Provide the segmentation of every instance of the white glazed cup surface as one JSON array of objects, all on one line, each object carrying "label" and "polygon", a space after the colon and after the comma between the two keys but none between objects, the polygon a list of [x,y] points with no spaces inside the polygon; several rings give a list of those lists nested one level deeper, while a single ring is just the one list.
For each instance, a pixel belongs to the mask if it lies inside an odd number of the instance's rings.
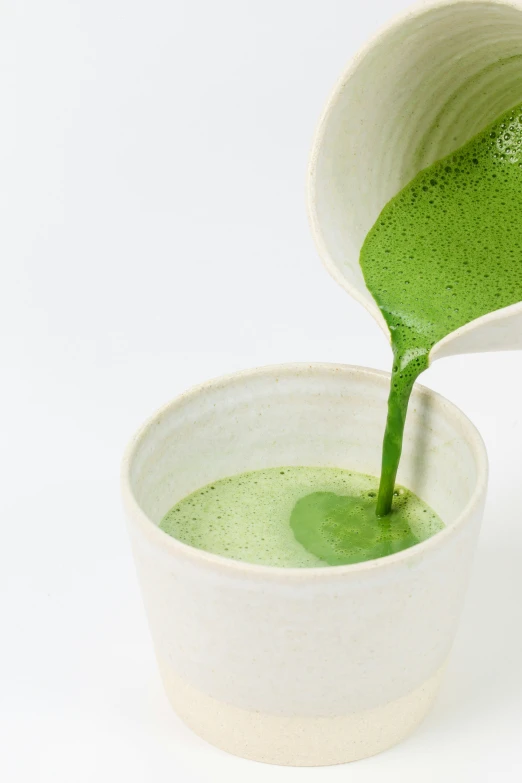
[{"label": "white glazed cup surface", "polygon": [[338,466],[378,475],[390,375],[356,367],[313,364],[263,368],[218,379],[191,390],[162,409],[134,436],[123,462],[123,495],[133,550],[159,666],[168,697],[179,715],[203,738],[236,755],[276,764],[313,766],[339,763],[374,755],[408,736],[424,716],[436,693],[457,626],[482,513],[487,483],[487,460],[481,437],[463,413],[442,397],[416,384],[410,405],[398,481],[417,493],[437,511],[447,526],[431,539],[390,557],[348,566],[302,569],[288,569],[247,564],[197,550],[170,537],[157,527],[162,517],[178,500],[209,482],[244,471],[286,465]]},{"label": "white glazed cup surface", "polygon": [[[389,330],[363,279],[358,257],[365,237],[384,207],[420,170],[458,148],[505,111],[522,101],[522,4],[497,0],[439,0],[412,6],[389,23],[356,54],[330,96],[316,132],[309,164],[307,201],[311,228],[322,260],[335,279],[373,315],[389,338]],[[522,348],[522,302],[481,317],[453,332],[434,346],[430,354],[431,360],[452,354]]]}]

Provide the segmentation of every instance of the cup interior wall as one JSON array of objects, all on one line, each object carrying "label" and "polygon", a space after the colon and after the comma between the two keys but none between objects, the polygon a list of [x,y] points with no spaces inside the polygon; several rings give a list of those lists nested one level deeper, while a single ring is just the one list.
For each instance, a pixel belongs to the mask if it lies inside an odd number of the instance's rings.
[{"label": "cup interior wall", "polygon": [[[154,524],[179,500],[202,486],[224,477],[261,468],[296,465],[341,467],[379,476],[389,377],[384,373],[321,365],[313,367],[258,371],[225,379],[183,396],[162,411],[142,432],[135,445],[130,458],[130,487],[139,506]],[[475,490],[480,471],[473,439],[478,436],[463,414],[440,397],[416,386],[410,406],[398,481],[422,497],[449,525],[459,516]]]}]

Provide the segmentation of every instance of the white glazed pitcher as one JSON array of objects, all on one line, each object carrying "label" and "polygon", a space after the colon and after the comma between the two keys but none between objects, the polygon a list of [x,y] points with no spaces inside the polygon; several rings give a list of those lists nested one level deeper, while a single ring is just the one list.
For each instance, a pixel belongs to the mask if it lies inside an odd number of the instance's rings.
[{"label": "white glazed pitcher", "polygon": [[[323,262],[335,279],[372,314],[390,339],[389,330],[380,311],[365,284],[358,258],[365,237],[387,202],[423,168],[455,150],[491,122],[522,99],[522,3],[476,0],[441,1],[414,5],[386,26],[357,54],[333,90],[316,132],[308,171],[308,208],[313,235]],[[522,348],[522,302],[481,317],[458,329],[437,343],[430,352],[430,360],[454,354]]]}]

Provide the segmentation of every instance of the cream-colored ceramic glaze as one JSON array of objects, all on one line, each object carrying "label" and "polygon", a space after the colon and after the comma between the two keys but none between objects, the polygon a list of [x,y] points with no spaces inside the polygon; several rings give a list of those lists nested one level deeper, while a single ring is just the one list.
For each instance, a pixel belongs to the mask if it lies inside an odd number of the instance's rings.
[{"label": "cream-colored ceramic glaze", "polygon": [[430,705],[456,630],[486,493],[487,462],[483,444],[474,427],[458,409],[436,394],[416,385],[410,407],[398,480],[417,493],[436,510],[448,527],[429,540],[388,558],[336,568],[284,569],[246,564],[194,549],[172,538],[156,527],[167,510],[180,499],[207,483],[243,471],[282,465],[332,465],[379,475],[389,378],[387,373],[332,365],[286,365],[246,372],[209,382],[179,397],[148,421],[130,445],[123,463],[123,494],[134,554],[154,643],[167,692],[177,711],[197,733],[225,749],[249,758],[286,765],[333,764],[375,754],[398,741],[415,727]]},{"label": "cream-colored ceramic glaze", "polygon": [[[363,240],[387,202],[421,169],[456,149],[507,109],[522,100],[522,5],[514,2],[463,0],[456,2],[432,2],[413,6],[381,30],[356,56],[332,92],[317,130],[309,163],[308,208],[312,231],[322,260],[335,279],[373,315],[389,338],[388,326],[365,285],[358,259]],[[431,349],[430,360],[453,354],[522,348],[522,304],[516,304],[482,317],[448,335]]]}]

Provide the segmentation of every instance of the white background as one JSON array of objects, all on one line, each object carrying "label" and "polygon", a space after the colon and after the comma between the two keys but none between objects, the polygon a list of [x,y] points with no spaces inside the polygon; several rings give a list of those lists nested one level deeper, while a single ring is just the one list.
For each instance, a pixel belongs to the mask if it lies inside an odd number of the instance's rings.
[{"label": "white background", "polygon": [[195,737],[172,712],[161,689],[126,536],[118,489],[119,460],[126,440],[147,415],[186,388],[211,376],[270,362],[321,360],[389,368],[391,350],[371,317],[338,288],[321,266],[309,234],[304,207],[305,167],[313,130],[326,96],[348,59],[375,28],[406,4],[393,0],[264,0],[263,4],[236,0],[21,0],[4,3],[0,28],[1,120],[0,451],[0,779],[7,782],[69,783],[127,781],[257,781],[453,782],[512,781],[521,778],[522,690],[522,476],[520,455],[522,355],[516,353],[441,359],[422,379],[465,409],[484,435],[492,462],[489,501],[465,613],[443,689],[433,711],[413,737],[381,756],[346,767],[304,770],[273,768],[228,756]]}]

